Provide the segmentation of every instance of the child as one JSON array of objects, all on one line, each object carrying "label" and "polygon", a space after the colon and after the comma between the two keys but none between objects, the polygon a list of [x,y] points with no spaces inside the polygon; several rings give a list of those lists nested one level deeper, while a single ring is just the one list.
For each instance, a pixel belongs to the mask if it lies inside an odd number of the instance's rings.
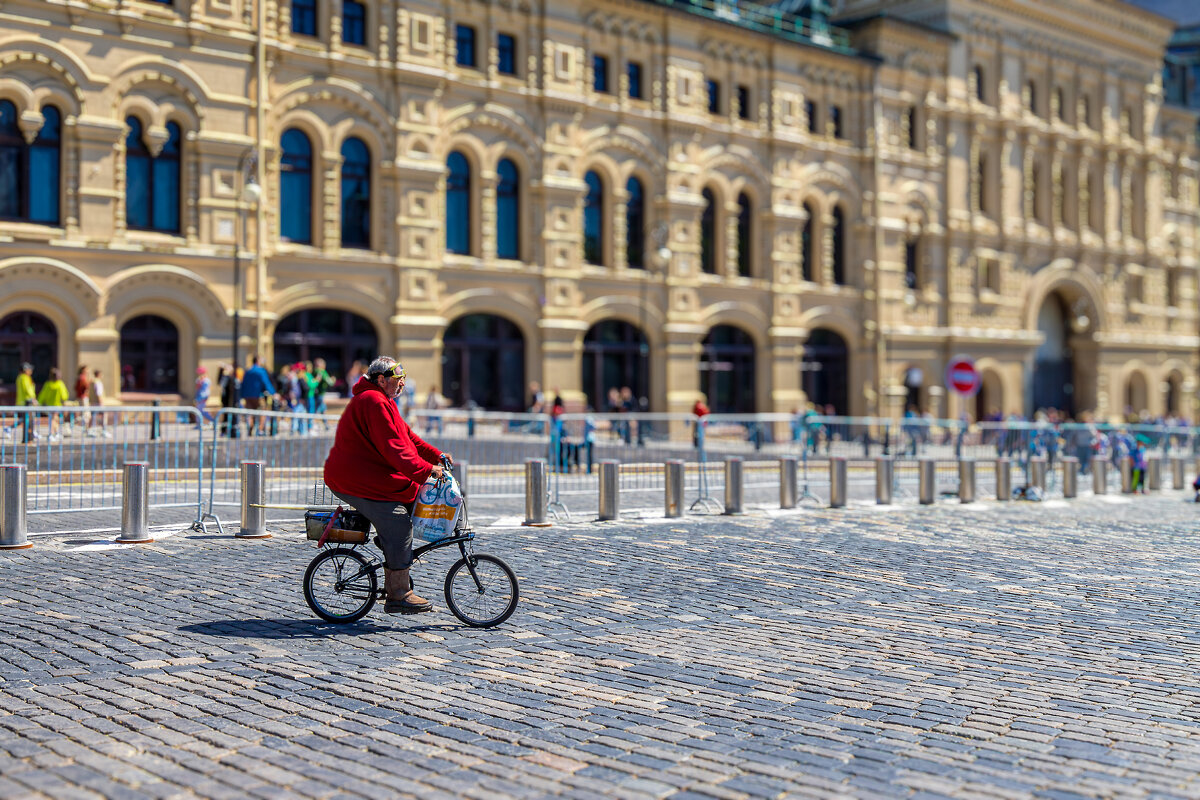
[{"label": "child", "polygon": [[1145,476],[1147,465],[1147,459],[1145,443],[1138,441],[1132,455],[1132,491],[1135,493],[1147,493],[1148,491],[1145,485]]}]

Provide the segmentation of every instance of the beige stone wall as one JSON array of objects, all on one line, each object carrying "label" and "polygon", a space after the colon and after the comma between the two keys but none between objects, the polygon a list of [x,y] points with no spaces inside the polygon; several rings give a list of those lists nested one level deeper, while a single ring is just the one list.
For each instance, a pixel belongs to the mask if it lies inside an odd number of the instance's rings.
[{"label": "beige stone wall", "polygon": [[[850,414],[899,414],[902,376],[914,365],[927,375],[921,401],[935,414],[956,416],[964,406],[939,388],[946,359],[968,353],[984,368],[987,405],[1023,412],[1042,303],[1057,294],[1081,324],[1072,339],[1080,404],[1107,415],[1121,410],[1132,391],[1151,413],[1164,412],[1164,381],[1183,383],[1187,413],[1195,413],[1197,356],[1197,154],[1190,115],[1162,106],[1157,76],[1168,31],[1157,18],[1101,0],[1047,3],[1044,15],[1001,1],[846,3],[846,19],[888,7],[913,22],[880,19],[854,25],[852,37],[868,58],[805,45],[643,2],[561,3],[541,11],[522,3],[368,1],[368,47],[343,45],[338,2],[319,0],[319,37],[293,36],[287,0],[175,0],[173,6],[137,0],[9,0],[0,7],[0,96],[15,102],[29,131],[48,97],[65,110],[63,225],[55,228],[0,221],[0,317],[23,308],[45,313],[59,327],[61,364],[87,362],[117,376],[118,329],[138,313],[159,313],[179,327],[181,374],[229,359],[234,241],[245,216],[242,351],[270,355],[275,323],[293,311],[321,306],[350,310],[372,321],[384,350],[398,353],[412,375],[440,382],[441,331],[465,312],[499,313],[517,324],[526,338],[526,377],[580,402],[582,338],[591,324],[613,318],[644,326],[650,346],[652,410],[687,411],[699,391],[698,345],[713,324],[737,324],[756,341],[758,411],[786,411],[803,404],[800,365],[804,342],[819,327],[837,332],[849,347]],[[181,235],[129,231],[124,224],[124,118],[136,111],[158,137],[172,120],[186,131]],[[309,246],[279,240],[279,137],[291,126],[306,131],[314,145],[314,241]],[[352,135],[368,143],[373,160],[371,250],[342,248],[340,240],[340,145]],[[458,149],[474,168],[473,237],[469,255],[444,253],[445,160]],[[494,227],[496,166],[505,157],[521,168],[523,237],[520,260],[497,259]],[[625,183],[633,175],[646,186],[648,226],[672,253],[643,271],[624,264]],[[582,263],[583,174],[599,173],[607,188],[604,267]],[[700,269],[701,191],[718,198],[718,275]],[[736,274],[737,199],[744,192],[754,205],[751,275]],[[461,21],[476,27],[480,69],[455,67],[453,26]],[[242,160],[255,147],[264,197],[255,209],[241,206]],[[848,226],[846,283],[832,280],[832,224],[839,208]],[[517,75],[498,74],[495,33],[517,36]],[[811,208],[815,280],[801,280],[799,242]],[[608,56],[612,94],[592,92],[591,55]],[[624,63],[641,63],[644,100],[628,98]],[[721,113],[707,111],[705,81],[721,81]],[[916,285],[905,285],[906,243],[916,241]],[[749,88],[749,120],[738,114],[736,86]],[[984,75],[983,101],[975,98],[974,68]],[[833,136],[833,107],[840,108],[843,138]]]}]

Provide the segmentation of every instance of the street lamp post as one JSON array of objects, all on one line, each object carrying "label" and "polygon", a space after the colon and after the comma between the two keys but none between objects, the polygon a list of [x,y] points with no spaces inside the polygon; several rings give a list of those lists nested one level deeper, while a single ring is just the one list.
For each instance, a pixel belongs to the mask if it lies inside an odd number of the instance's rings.
[{"label": "street lamp post", "polygon": [[[238,360],[238,348],[240,316],[241,268],[241,254],[245,239],[247,227],[246,212],[247,207],[256,207],[262,195],[262,190],[255,177],[258,155],[256,148],[250,148],[239,158],[238,173],[242,179],[242,190],[237,202],[237,223],[238,231],[235,237],[233,267],[232,335],[231,372],[228,379],[235,382],[234,389],[229,393],[230,406],[237,407],[236,389],[236,371]],[[231,420],[231,431],[236,431],[235,424]]]}]

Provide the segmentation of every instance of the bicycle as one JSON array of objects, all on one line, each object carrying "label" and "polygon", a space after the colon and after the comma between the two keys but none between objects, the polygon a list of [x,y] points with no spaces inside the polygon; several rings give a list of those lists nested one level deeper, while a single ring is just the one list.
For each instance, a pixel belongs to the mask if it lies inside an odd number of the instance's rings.
[{"label": "bicycle", "polygon": [[[380,586],[379,573],[385,562],[373,554],[360,552],[370,538],[370,523],[357,512],[352,512],[360,519],[353,529],[325,527],[318,545],[321,551],[308,565],[303,580],[304,597],[310,608],[323,620],[337,624],[352,623],[364,617],[386,593]],[[457,546],[462,556],[449,568],[443,587],[447,606],[454,616],[469,626],[483,628],[501,624],[515,612],[519,597],[518,581],[512,569],[498,557],[483,553],[475,553],[470,545],[477,535],[468,520],[465,497],[459,519],[452,536],[413,548],[414,562],[425,554],[442,548]],[[377,533],[372,541],[382,553],[380,538]],[[447,474],[451,473],[450,464],[443,459],[443,467]],[[309,538],[314,538],[310,527]]]}]

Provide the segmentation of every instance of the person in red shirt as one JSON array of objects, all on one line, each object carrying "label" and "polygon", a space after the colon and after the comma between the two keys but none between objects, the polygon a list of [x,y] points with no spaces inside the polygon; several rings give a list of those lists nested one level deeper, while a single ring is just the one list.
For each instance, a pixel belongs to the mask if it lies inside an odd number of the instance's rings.
[{"label": "person in red shirt", "polygon": [[440,461],[444,455],[451,464],[452,459],[424,441],[410,428],[401,415],[395,401],[405,386],[405,370],[394,359],[382,356],[375,359],[351,390],[353,395],[338,422],[333,446],[324,465],[324,481],[334,494],[366,516],[378,531],[385,557],[386,613],[414,614],[432,610],[432,604],[412,591],[409,574],[412,562],[412,512],[419,488],[430,477],[440,479],[444,473]]}]

